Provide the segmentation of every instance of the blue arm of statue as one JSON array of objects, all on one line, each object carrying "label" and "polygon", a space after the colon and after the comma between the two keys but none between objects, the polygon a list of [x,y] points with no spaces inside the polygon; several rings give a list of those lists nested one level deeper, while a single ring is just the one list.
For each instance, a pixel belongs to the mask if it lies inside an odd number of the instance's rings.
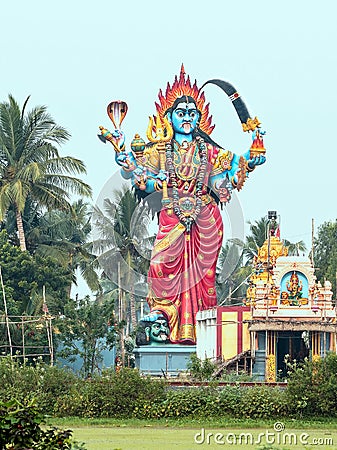
[{"label": "blue arm of statue", "polygon": [[[241,155],[232,154],[232,158],[230,162],[230,169],[225,169],[215,175],[211,175],[210,180],[211,186],[216,187],[224,186],[224,182],[228,186],[227,180],[230,180],[234,188],[238,182],[238,176],[239,166]],[[249,149],[241,156],[247,161],[247,173],[253,170],[257,166],[264,164],[266,160],[265,154],[259,154],[261,155],[251,157]],[[258,130],[260,135],[264,135],[266,132]],[[255,131],[252,136],[253,142],[256,137]]]},{"label": "blue arm of statue", "polygon": [[121,167],[121,173],[123,178],[131,180],[132,185],[135,189],[139,189],[144,191],[149,194],[157,191],[161,190],[163,181],[167,180],[167,175],[165,171],[161,170],[156,174],[145,166],[138,163],[133,153],[131,152],[121,152],[116,155],[116,161]]}]

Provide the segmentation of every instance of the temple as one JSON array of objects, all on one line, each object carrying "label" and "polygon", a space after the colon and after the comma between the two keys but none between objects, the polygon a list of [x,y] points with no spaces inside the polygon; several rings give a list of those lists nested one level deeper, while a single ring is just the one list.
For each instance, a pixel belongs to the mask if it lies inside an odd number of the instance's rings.
[{"label": "temple", "polygon": [[325,281],[323,286],[316,279],[312,260],[303,256],[288,256],[288,251],[277,234],[275,226],[268,229],[268,237],[258,252],[254,262],[254,270],[250,278],[243,306],[220,306],[197,313],[197,356],[201,359],[209,358],[219,361],[219,373],[231,368],[237,371],[244,371],[254,376],[258,380],[270,382],[285,379],[286,375],[285,356],[291,360],[301,361],[306,357],[313,358],[324,357],[329,351],[336,352],[336,309],[332,297],[331,282]]}]

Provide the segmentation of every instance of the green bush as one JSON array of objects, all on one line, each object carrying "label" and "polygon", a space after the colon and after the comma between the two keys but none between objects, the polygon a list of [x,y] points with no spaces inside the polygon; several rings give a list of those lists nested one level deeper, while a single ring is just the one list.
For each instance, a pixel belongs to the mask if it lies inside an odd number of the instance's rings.
[{"label": "green bush", "polygon": [[337,354],[329,353],[326,357],[311,361],[307,359],[302,364],[292,363],[288,362],[288,381],[287,394],[291,413],[298,416],[328,416],[337,417]]},{"label": "green bush", "polygon": [[8,402],[0,402],[0,449],[5,448],[15,450],[29,449],[33,448],[37,450],[54,450],[59,449],[63,450],[74,449],[86,449],[83,445],[71,441],[72,430],[61,430],[55,427],[44,430],[40,427],[44,422],[44,417],[40,410],[36,405],[34,399],[28,402],[22,403],[17,400],[13,399]]},{"label": "green bush", "polygon": [[20,401],[24,401],[30,399],[35,398],[39,407],[47,414],[53,414],[56,399],[68,394],[79,379],[76,375],[69,371],[58,367],[52,367],[43,363],[38,358],[35,362],[35,365],[27,364],[22,364],[18,361],[13,361],[9,358],[0,358],[0,393],[2,401],[11,400],[13,397]]},{"label": "green bush", "polygon": [[225,388],[219,391],[219,401],[218,403],[219,415],[229,416],[236,417],[240,417],[240,413],[239,411],[242,400],[242,396],[244,391],[241,387],[237,386],[226,386]]},{"label": "green bush", "polygon": [[[162,381],[158,380],[152,380],[148,377],[142,377],[137,369],[122,369],[117,373],[113,372],[109,372],[106,377],[106,381],[109,382],[111,387],[110,394],[113,401],[113,411],[115,417],[130,417],[137,402],[147,401],[151,402],[162,398],[164,394],[164,385]],[[104,380],[106,374],[103,374],[102,379]]]},{"label": "green bush", "polygon": [[252,418],[262,418],[275,417],[277,418],[286,416],[288,411],[288,399],[284,390],[282,390],[276,387],[272,388],[267,386],[255,386],[242,388],[241,397],[239,407],[236,412],[236,416],[249,419]]},{"label": "green bush", "polygon": [[1,399],[5,401],[14,398],[16,398],[21,401],[31,396],[34,397],[35,392],[37,392],[41,381],[39,370],[32,366],[28,366],[22,367],[17,361],[13,361],[9,358],[1,358],[0,361]]},{"label": "green bush", "polygon": [[35,360],[35,365],[21,365],[6,358],[0,358],[0,398],[5,402],[15,398],[24,404],[36,397],[36,404],[44,414],[62,417],[68,416],[125,418],[134,417],[147,419],[152,418],[195,417],[278,418],[288,415],[299,416],[337,416],[337,355],[330,354],[325,358],[314,362],[306,360],[302,365],[288,363],[288,387],[283,390],[266,386],[243,387],[239,385],[220,387],[216,385],[173,389],[160,380],[153,380],[147,377],[142,377],[137,369],[123,369],[117,373],[111,370],[106,370],[101,374],[85,380],[62,368],[47,366]]},{"label": "green bush", "polygon": [[124,368],[117,373],[113,371],[107,370],[100,376],[95,376],[90,379],[84,380],[73,385],[72,389],[65,395],[60,396],[56,401],[55,410],[55,414],[59,416],[102,417],[131,417],[135,406],[143,402],[151,402],[158,401],[164,396],[164,385],[161,381],[151,380],[150,378],[141,376],[138,370]]},{"label": "green bush", "polygon": [[209,415],[210,404],[217,399],[212,389],[204,388],[184,388],[176,390],[167,390],[164,398],[159,399],[138,401],[133,411],[134,416],[138,418],[155,418],[188,417],[195,415],[202,416],[205,414]]},{"label": "green bush", "polygon": [[287,412],[287,400],[284,392],[276,388],[262,387],[256,387],[244,388],[237,386],[227,386],[223,388],[184,388],[177,390],[168,390],[164,399],[160,401],[138,403],[133,412],[135,417],[144,419],[155,418],[192,417],[221,417],[254,418],[283,417]]},{"label": "green bush", "polygon": [[190,361],[187,364],[187,368],[189,371],[192,378],[197,381],[208,381],[213,379],[213,374],[218,366],[213,362],[209,359],[202,360],[198,358],[196,354],[192,353],[190,357]]},{"label": "green bush", "polygon": [[74,373],[69,370],[61,368],[56,366],[52,367],[48,366],[40,366],[39,370],[40,378],[38,392],[38,404],[46,414],[54,414],[57,399],[67,396],[77,385],[81,381]]}]

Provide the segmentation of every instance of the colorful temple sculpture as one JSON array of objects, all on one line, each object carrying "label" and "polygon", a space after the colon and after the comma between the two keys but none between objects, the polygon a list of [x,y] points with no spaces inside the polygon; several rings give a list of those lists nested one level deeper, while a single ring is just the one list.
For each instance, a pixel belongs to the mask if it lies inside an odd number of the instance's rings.
[{"label": "colorful temple sculpture", "polygon": [[323,285],[316,281],[315,272],[311,259],[301,256],[288,256],[288,251],[276,234],[275,229],[271,227],[268,238],[259,250],[254,263],[254,272],[250,277],[244,306],[234,307],[219,307],[198,313],[197,317],[198,327],[197,356],[203,359],[207,357],[219,360],[225,369],[233,362],[259,379],[271,382],[286,378],[285,358],[300,361],[307,357],[313,358],[324,357],[329,351],[336,352],[336,309],[332,301],[331,283],[327,280]]},{"label": "colorful temple sculpture", "polygon": [[[130,182],[139,201],[144,202],[159,215],[159,228],[152,252],[147,282],[149,288],[147,297],[150,313],[141,319],[141,333],[137,340],[139,346],[155,346],[175,344],[194,346],[196,342],[196,313],[217,305],[215,285],[216,264],[223,238],[223,226],[218,204],[229,203],[233,189],[241,190],[247,178],[255,168],[266,161],[263,134],[259,120],[251,117],[240,95],[230,83],[216,79],[207,81],[201,88],[187,76],[182,65],[180,75],[176,76],[172,84],[168,83],[164,93],[161,89],[155,106],[156,114],[150,118],[146,133],[147,143],[137,133],[131,143],[130,149],[126,149],[124,133],[120,129],[128,109],[127,104],[121,100],[109,103],[107,111],[114,128],[111,132],[100,126],[100,139],[113,145],[116,163],[121,167],[122,176]],[[241,122],[243,131],[252,133],[251,143],[243,155],[235,154],[213,141],[210,136],[214,128],[203,88],[208,84],[213,84],[219,87],[231,101]]]}]

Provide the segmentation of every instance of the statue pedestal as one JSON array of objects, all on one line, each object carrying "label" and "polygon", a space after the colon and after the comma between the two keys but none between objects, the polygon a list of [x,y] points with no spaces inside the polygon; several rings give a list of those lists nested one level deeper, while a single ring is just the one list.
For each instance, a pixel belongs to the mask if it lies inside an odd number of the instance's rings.
[{"label": "statue pedestal", "polygon": [[167,344],[165,345],[152,345],[136,347],[134,350],[136,367],[139,369],[142,374],[147,374],[155,376],[161,376],[165,375],[172,376],[176,376],[181,372],[187,370],[187,365],[190,360],[191,354],[196,352],[196,345]]}]

